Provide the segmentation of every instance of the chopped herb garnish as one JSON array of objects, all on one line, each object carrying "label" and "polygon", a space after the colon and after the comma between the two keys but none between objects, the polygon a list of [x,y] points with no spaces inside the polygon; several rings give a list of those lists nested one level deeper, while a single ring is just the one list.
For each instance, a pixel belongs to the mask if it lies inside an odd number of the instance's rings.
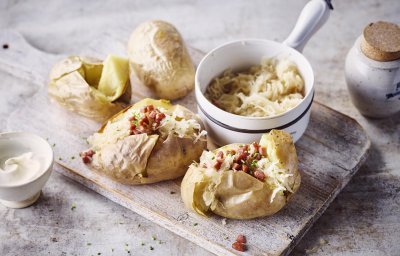
[{"label": "chopped herb garnish", "polygon": [[140,224],[137,225],[139,229],[141,226],[141,224]]},{"label": "chopped herb garnish", "polygon": [[150,250],[154,250],[154,249],[151,245],[149,248]]},{"label": "chopped herb garnish", "polygon": [[57,144],[53,143],[52,147],[55,147],[56,145]]},{"label": "chopped herb garnish", "polygon": [[62,159],[60,156],[59,158],[60,162]]},{"label": "chopped herb garnish", "polygon": [[52,209],[47,210],[50,212],[51,212],[55,211]]},{"label": "chopped herb garnish", "polygon": [[152,240],[156,240],[157,239],[156,236],[153,235],[152,238]]},{"label": "chopped herb garnish", "polygon": [[197,226],[198,224],[199,223],[194,223],[193,226]]},{"label": "chopped herb garnish", "polygon": [[72,156],[71,159],[74,160],[75,158],[75,156]]},{"label": "chopped herb garnish", "polygon": [[257,160],[253,160],[250,166],[253,167],[257,167],[258,160],[257,162]]},{"label": "chopped herb garnish", "polygon": [[128,247],[130,245],[126,243],[125,242],[125,246]]},{"label": "chopped herb garnish", "polygon": [[100,251],[98,254],[97,252],[97,255],[101,255]]},{"label": "chopped herb garnish", "polygon": [[72,204],[71,209],[72,210],[76,209],[76,205],[74,204]]},{"label": "chopped herb garnish", "polygon": [[88,242],[87,245],[88,246],[92,245],[92,243]]},{"label": "chopped herb garnish", "polygon": [[143,242],[141,242],[141,246],[144,246],[146,244]]}]

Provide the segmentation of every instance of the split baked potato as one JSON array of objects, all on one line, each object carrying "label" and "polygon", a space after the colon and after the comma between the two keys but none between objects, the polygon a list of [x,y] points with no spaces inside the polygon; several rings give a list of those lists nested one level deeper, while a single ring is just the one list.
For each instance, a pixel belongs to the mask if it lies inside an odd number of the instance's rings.
[{"label": "split baked potato", "polygon": [[140,84],[135,85],[135,90],[143,90],[142,95],[150,96],[154,96],[165,99],[173,100],[184,96],[193,89],[194,85],[195,69],[182,38],[176,28],[172,25],[163,21],[156,20],[140,24],[133,32],[129,39],[128,48],[129,61],[131,73],[131,81],[135,81],[134,76],[138,78],[144,86],[142,89]]},{"label": "split baked potato", "polygon": [[191,163],[198,160],[207,145],[206,133],[201,122],[197,116],[186,108],[179,105],[173,105],[166,100],[145,99],[125,109],[111,118],[103,125],[99,131],[88,138],[90,149],[81,153],[82,160],[95,170],[121,183],[133,185],[150,183],[182,177]]},{"label": "split baked potato", "polygon": [[260,143],[244,144],[230,144],[212,151],[205,151],[202,155],[199,163],[193,163],[189,168],[183,179],[181,186],[181,195],[186,207],[202,215],[206,215],[212,212],[223,217],[235,219],[248,219],[267,216],[271,215],[279,211],[299,188],[301,179],[298,169],[298,163],[296,150],[291,137],[288,133],[278,130],[272,130],[271,132],[262,136]]},{"label": "split baked potato", "polygon": [[50,80],[48,88],[49,95],[56,101],[69,110],[98,121],[103,121],[125,108],[131,97],[131,89],[129,77],[129,67],[128,60],[117,56],[109,55],[104,62],[94,58],[75,56],[71,56],[61,61],[54,66],[50,73]]}]

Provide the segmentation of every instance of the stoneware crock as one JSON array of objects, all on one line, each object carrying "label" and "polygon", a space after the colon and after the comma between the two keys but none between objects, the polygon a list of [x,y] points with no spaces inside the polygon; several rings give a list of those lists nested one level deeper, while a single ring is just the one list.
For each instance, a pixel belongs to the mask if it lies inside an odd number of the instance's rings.
[{"label": "stoneware crock", "polygon": [[[214,49],[203,58],[197,69],[195,79],[195,92],[198,108],[198,112],[206,127],[210,137],[218,146],[233,143],[248,143],[259,140],[262,134],[268,132],[272,129],[281,129],[290,133],[295,141],[299,139],[307,128],[310,116],[310,110],[314,95],[314,73],[309,61],[302,55],[301,51],[309,39],[328,19],[330,11],[330,3],[323,0],[311,0],[303,9],[294,29],[286,40],[282,43],[269,40],[255,39],[248,39],[235,41],[224,44]],[[212,104],[203,94],[211,81],[228,69],[237,70],[244,69],[260,63],[261,59],[266,57],[287,58],[296,64],[305,82],[305,97],[298,106],[282,114],[270,117],[248,117],[232,114],[221,109]]]}]

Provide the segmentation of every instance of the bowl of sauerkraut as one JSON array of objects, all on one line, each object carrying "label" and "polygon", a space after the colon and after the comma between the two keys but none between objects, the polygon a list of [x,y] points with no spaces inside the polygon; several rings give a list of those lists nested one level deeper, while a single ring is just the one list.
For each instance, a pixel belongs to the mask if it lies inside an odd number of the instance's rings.
[{"label": "bowl of sauerkraut", "polygon": [[300,139],[308,126],[314,94],[314,75],[311,65],[301,52],[309,39],[327,20],[333,8],[329,0],[311,0],[304,7],[293,30],[285,41],[281,43],[270,40],[254,39],[239,40],[224,44],[214,49],[205,56],[199,64],[195,76],[195,92],[199,115],[207,128],[208,134],[215,144],[222,145],[240,142],[247,143],[259,140],[263,134],[267,133],[273,129],[283,130],[291,134],[294,142]]},{"label": "bowl of sauerkraut", "polygon": [[306,129],[310,116],[310,109],[314,94],[314,77],[312,68],[308,61],[300,52],[282,43],[266,40],[251,39],[231,42],[221,46],[208,53],[200,63],[197,70],[195,82],[195,90],[199,114],[206,126],[210,137],[216,144],[221,145],[239,142],[249,142],[257,140],[264,134],[273,129],[284,130],[292,135],[294,141],[298,140]]}]

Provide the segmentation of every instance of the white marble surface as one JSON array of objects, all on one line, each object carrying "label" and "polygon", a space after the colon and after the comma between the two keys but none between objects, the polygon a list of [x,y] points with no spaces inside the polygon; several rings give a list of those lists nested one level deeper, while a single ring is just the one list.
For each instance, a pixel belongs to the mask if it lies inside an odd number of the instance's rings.
[{"label": "white marble surface", "polygon": [[[372,141],[371,155],[367,162],[295,249],[293,255],[313,254],[318,255],[398,255],[400,250],[400,141],[400,113],[385,120],[372,120],[361,117],[350,102],[343,75],[344,57],[364,26],[373,21],[382,20],[400,23],[400,0],[361,0],[356,1],[333,1],[335,9],[325,27],[311,39],[304,52],[315,69],[317,93],[316,100],[357,119],[366,130]],[[0,29],[15,29],[23,34],[31,44],[44,52],[73,54],[101,33],[117,30],[128,37],[132,29],[141,21],[156,18],[170,21],[178,27],[188,44],[206,51],[228,40],[249,37],[261,37],[282,41],[290,31],[302,7],[307,1],[303,0],[211,1],[185,1],[181,0],[163,1],[14,1],[2,0],[0,4]],[[13,210],[0,206],[0,255],[109,255],[129,255],[127,251],[134,255],[209,255],[206,251],[89,190],[55,173],[44,190],[44,194],[35,206],[21,210]],[[5,120],[9,112],[38,90],[38,86],[20,80],[0,70],[0,130],[5,131]],[[152,241],[152,235],[163,242]],[[328,243],[320,244],[321,238]],[[72,211],[71,205],[77,205]]]}]

